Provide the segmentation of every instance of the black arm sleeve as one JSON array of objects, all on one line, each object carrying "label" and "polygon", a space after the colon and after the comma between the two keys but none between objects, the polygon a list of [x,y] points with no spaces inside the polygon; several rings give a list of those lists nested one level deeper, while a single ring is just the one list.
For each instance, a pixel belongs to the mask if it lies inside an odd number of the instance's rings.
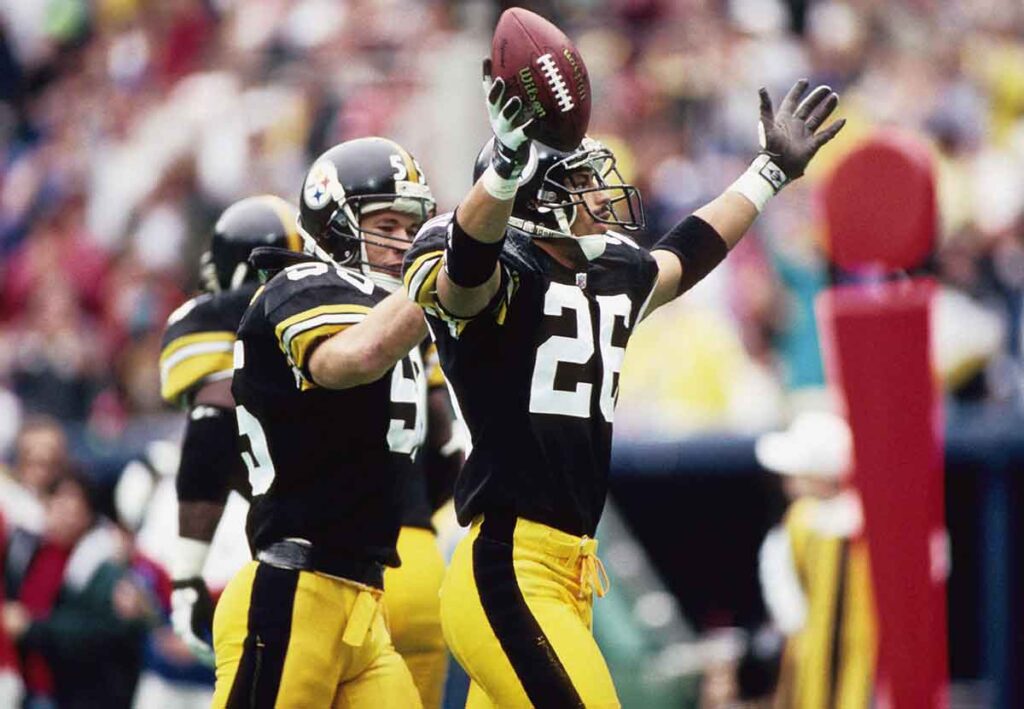
[{"label": "black arm sleeve", "polygon": [[724,240],[712,226],[697,216],[691,215],[675,226],[654,245],[651,250],[666,250],[675,254],[682,264],[682,274],[677,295],[687,291],[715,268],[728,255],[728,248]]},{"label": "black arm sleeve", "polygon": [[458,215],[456,211],[450,226],[451,231],[446,244],[444,261],[447,274],[453,283],[465,288],[477,287],[487,282],[493,274],[504,242],[504,236],[499,241],[492,243],[485,243],[477,240],[463,230],[458,221]]},{"label": "black arm sleeve", "polygon": [[176,484],[179,502],[209,502],[224,504],[231,488],[237,489],[248,497],[248,491],[244,483],[246,474],[238,447],[238,433],[234,413],[228,409],[206,405],[196,405],[189,413]]}]

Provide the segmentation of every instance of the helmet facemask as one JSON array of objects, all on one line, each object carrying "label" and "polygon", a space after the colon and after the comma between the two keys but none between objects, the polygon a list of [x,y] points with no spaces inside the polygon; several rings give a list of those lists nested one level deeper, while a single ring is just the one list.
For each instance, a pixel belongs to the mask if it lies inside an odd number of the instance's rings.
[{"label": "helmet facemask", "polygon": [[[598,142],[589,138],[584,140],[580,149],[555,163],[546,170],[533,207],[538,213],[551,213],[558,223],[561,231],[568,236],[576,217],[577,207],[582,206],[595,222],[630,231],[642,229],[645,223],[642,203],[639,190],[634,186],[625,182],[617,166],[617,161],[613,152]],[[600,211],[596,212],[586,199],[588,193],[605,193],[609,199]],[[581,173],[589,177],[584,184],[576,185]]]}]

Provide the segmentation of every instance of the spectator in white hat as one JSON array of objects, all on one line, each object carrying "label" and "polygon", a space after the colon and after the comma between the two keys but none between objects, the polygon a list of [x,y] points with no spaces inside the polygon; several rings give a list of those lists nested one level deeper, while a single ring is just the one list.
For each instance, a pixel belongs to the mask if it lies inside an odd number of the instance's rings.
[{"label": "spectator in white hat", "polygon": [[763,596],[774,625],[787,637],[776,696],[776,705],[798,709],[826,706],[870,706],[877,639],[870,575],[868,552],[859,497],[849,484],[852,461],[852,435],[844,418],[817,411],[798,415],[787,431],[764,434],[756,443],[755,452],[760,465],[783,477],[784,488],[792,501],[781,523],[768,533],[760,550],[759,567]]}]

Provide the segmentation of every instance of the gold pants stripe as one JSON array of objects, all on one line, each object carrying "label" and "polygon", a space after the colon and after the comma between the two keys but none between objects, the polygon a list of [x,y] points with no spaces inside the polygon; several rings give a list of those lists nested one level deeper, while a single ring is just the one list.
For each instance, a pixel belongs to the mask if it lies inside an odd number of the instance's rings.
[{"label": "gold pants stripe", "polygon": [[608,668],[591,633],[593,590],[583,582],[587,554],[591,554],[595,543],[528,520],[491,515],[475,521],[468,536],[460,542],[444,579],[441,596],[442,628],[451,651],[472,679],[467,705],[469,709],[488,707],[585,707],[614,708],[620,707]]}]

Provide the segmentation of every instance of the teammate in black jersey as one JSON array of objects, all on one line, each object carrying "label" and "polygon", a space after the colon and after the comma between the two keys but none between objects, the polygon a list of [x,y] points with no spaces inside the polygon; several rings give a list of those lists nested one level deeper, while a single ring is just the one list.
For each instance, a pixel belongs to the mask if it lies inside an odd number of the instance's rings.
[{"label": "teammate in black jersey", "polygon": [[842,121],[814,134],[839,101],[828,87],[818,87],[801,101],[807,82],[795,84],[775,115],[766,91],[761,92],[762,152],[730,189],[677,225],[648,252],[609,227],[631,230],[642,226],[642,210],[637,189],[620,181],[612,152],[590,139],[568,154],[531,142],[523,130],[528,123],[519,97],[504,101],[504,83],[491,79],[485,62],[485,90],[494,139],[483,149],[474,185],[454,213],[429,221],[406,256],[404,277],[408,292],[424,309],[446,374],[469,427],[473,448],[455,488],[459,521],[473,526],[452,560],[442,588],[442,620],[447,644],[473,680],[467,706],[618,707],[612,680],[590,631],[592,592],[604,593],[603,573],[593,538],[605,499],[618,375],[630,333],[648,313],[684,292],[717,265],[742,236],[771,195],[800,175],[817,150],[841,129]]},{"label": "teammate in black jersey", "polygon": [[228,494],[232,487],[248,497],[248,486],[238,450],[234,406],[231,395],[232,351],[236,329],[257,287],[257,273],[246,263],[250,253],[257,246],[273,246],[299,251],[301,242],[295,226],[296,208],[277,197],[267,195],[245,198],[229,206],[216,221],[208,251],[202,256],[201,281],[205,292],[185,302],[169,317],[163,338],[160,365],[162,398],[189,411],[176,485],[179,503],[179,537],[172,552],[172,626],[199,659],[213,666],[213,656],[210,644],[212,607],[202,573],[216,527],[223,513]]},{"label": "teammate in black jersey", "polygon": [[232,580],[218,604],[214,622],[217,677],[214,706],[360,707],[418,706],[421,702],[408,668],[394,649],[380,604],[385,566],[398,566],[396,543],[403,514],[400,482],[417,474],[418,452],[425,438],[427,384],[419,344],[426,334],[422,314],[398,289],[401,258],[414,233],[434,211],[434,202],[420,167],[400,145],[379,137],[344,142],[323,154],[309,170],[302,190],[299,225],[308,256],[258,250],[252,259],[270,278],[255,296],[240,325],[235,349],[233,385],[241,446],[254,496],[246,530],[257,558]]}]

